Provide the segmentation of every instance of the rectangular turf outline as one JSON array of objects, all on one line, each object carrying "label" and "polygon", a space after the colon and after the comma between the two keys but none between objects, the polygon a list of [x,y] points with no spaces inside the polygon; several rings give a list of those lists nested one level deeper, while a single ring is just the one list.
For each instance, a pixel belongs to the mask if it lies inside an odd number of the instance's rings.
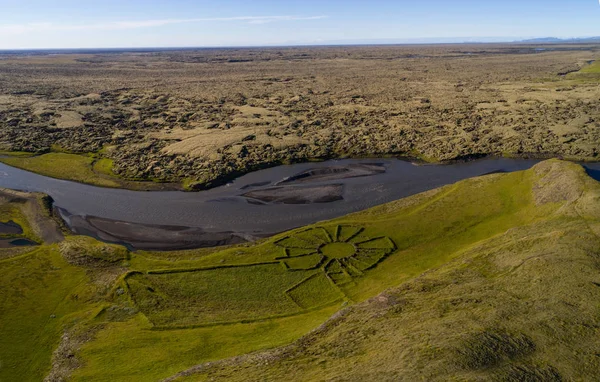
[{"label": "rectangular turf outline", "polygon": [[[288,295],[286,289],[283,293],[297,306],[301,309],[300,311],[286,314],[261,317],[253,319],[245,319],[229,321],[217,321],[209,323],[189,325],[181,325],[165,326],[155,325],[141,309],[138,313],[143,315],[152,325],[151,330],[168,330],[187,329],[207,327],[222,325],[231,325],[241,323],[247,323],[258,322],[278,318],[290,317],[320,309],[332,305],[340,299],[311,308],[303,308]],[[233,265],[223,265],[184,269],[168,269],[149,271],[144,272],[140,271],[135,271],[127,272],[123,277],[122,281],[125,285],[128,292],[128,298],[134,305],[138,305],[134,298],[129,284],[126,279],[134,275],[162,275],[182,273],[191,273],[221,269],[225,269],[249,267],[264,265],[282,264],[282,261],[271,261],[269,262],[263,262]],[[284,266],[285,271],[293,271],[288,268]],[[306,278],[315,276],[318,272]],[[298,283],[291,288],[297,287]],[[299,270],[303,272],[308,270]],[[305,282],[305,279],[299,283]]]},{"label": "rectangular turf outline", "polygon": [[204,271],[220,269],[248,267],[266,265],[276,264],[281,263],[278,261],[271,261],[267,262],[261,262],[242,264],[218,265],[205,267],[189,268],[169,269],[149,270],[144,273],[148,274],[163,274],[186,273],[200,272]]}]

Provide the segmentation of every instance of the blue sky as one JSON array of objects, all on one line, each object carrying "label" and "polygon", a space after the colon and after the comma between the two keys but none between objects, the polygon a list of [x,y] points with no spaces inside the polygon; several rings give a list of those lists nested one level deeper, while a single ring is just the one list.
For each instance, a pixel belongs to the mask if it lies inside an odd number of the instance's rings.
[{"label": "blue sky", "polygon": [[171,0],[167,1],[149,0],[0,0],[0,49],[52,48],[226,46],[344,43],[353,43],[384,39],[411,42],[427,41],[440,38],[444,41],[469,38],[483,40],[488,37],[510,38],[595,36],[600,35],[600,4],[598,0],[531,0],[479,1],[461,0],[456,1],[426,0],[329,0],[245,0]]}]

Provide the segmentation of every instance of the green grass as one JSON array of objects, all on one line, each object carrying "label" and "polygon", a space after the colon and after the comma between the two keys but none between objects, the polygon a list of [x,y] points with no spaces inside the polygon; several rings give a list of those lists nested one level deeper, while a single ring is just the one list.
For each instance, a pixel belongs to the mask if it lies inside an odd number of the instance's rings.
[{"label": "green grass", "polygon": [[1,156],[20,157],[31,157],[36,155],[36,154],[28,152],[8,151],[4,151],[0,150],[0,158]]},{"label": "green grass", "polygon": [[322,256],[318,254],[313,254],[315,255],[310,255],[306,256],[302,255],[298,257],[293,257],[284,261],[285,265],[289,268],[297,270],[312,269],[316,268],[320,264],[322,260]]},{"label": "green grass", "polygon": [[[110,179],[106,177],[98,175],[92,168],[94,162],[94,158],[90,156],[65,153],[50,153],[32,157],[14,157],[0,158],[3,163],[29,171],[54,178],[63,179],[84,183],[105,187],[119,187],[120,183],[116,180]],[[102,162],[101,168],[107,168],[106,162]]]},{"label": "green grass", "polygon": [[596,61],[591,64],[586,65],[580,70],[576,72],[567,75],[567,79],[576,83],[588,83],[590,82],[595,83],[600,81],[600,61]]},{"label": "green grass", "polygon": [[322,305],[327,305],[346,297],[341,293],[337,289],[327,277],[324,273],[320,272],[310,276],[306,279],[290,288],[286,293],[297,305],[304,309],[308,309]]},{"label": "green grass", "polygon": [[595,61],[593,63],[582,68],[578,73],[585,74],[600,74],[600,61]]},{"label": "green grass", "polygon": [[[422,370],[441,354],[446,359],[459,359],[455,347],[463,348],[461,364],[446,365],[447,370],[459,370],[467,380],[481,371],[463,366],[492,358],[478,350],[494,339],[507,342],[507,353],[494,362],[501,366],[529,355],[511,351],[514,337],[540,343],[540,333],[528,329],[525,318],[506,330],[504,318],[521,308],[517,303],[535,275],[514,279],[507,278],[525,265],[543,268],[545,263],[529,262],[531,257],[592,253],[596,244],[592,236],[580,232],[600,225],[599,188],[578,165],[551,160],[529,171],[476,178],[348,216],[285,233],[260,242],[223,249],[185,251],[169,254],[140,252],[134,254],[87,239],[69,238],[61,244],[62,258],[55,247],[42,246],[32,254],[0,261],[0,286],[5,293],[0,294],[1,361],[12,369],[0,368],[0,377],[37,380],[49,370],[51,350],[57,345],[64,328],[75,327],[78,333],[94,333],[75,353],[81,367],[73,372],[72,380],[159,380],[201,363],[288,344],[320,325],[344,304],[355,304],[360,313],[363,301],[370,308],[332,332],[315,333],[312,357],[302,353],[290,369],[279,363],[267,369],[248,366],[248,376],[228,364],[223,375],[235,380],[263,374],[274,380],[301,376],[308,380],[325,378],[323,370],[333,374],[377,362],[382,372],[414,358],[413,370]],[[552,374],[552,370],[526,362],[522,368],[506,370],[507,375]],[[554,283],[532,292],[523,300],[541,302]],[[17,216],[12,203],[0,205],[1,219]],[[525,304],[527,315],[547,311],[555,302],[540,310]],[[392,379],[398,375],[370,374],[367,379]],[[393,299],[373,297],[393,288]],[[465,299],[471,306],[465,313],[457,311]],[[419,281],[424,273],[432,276],[428,282]],[[568,296],[592,296],[590,291]],[[40,349],[25,355],[26,347]],[[28,362],[15,365],[24,356]],[[315,365],[317,359],[324,359],[326,363]],[[466,318],[479,317],[477,323]]]},{"label": "green grass", "polygon": [[[363,300],[407,278],[415,276],[427,269],[438,266],[452,259],[463,249],[479,241],[501,233],[512,227],[532,222],[539,216],[545,216],[546,210],[537,208],[533,205],[530,191],[534,175],[530,172],[520,172],[506,175],[492,182],[485,178],[463,182],[458,185],[447,187],[441,197],[434,198],[398,217],[387,218],[383,215],[369,224],[369,231],[374,235],[388,231],[393,232],[389,235],[399,247],[399,252],[389,257],[370,272],[369,277],[357,280],[357,285],[348,289],[348,293],[354,300]],[[477,194],[473,194],[472,188],[459,185],[479,182]],[[354,222],[364,220],[364,215],[359,213],[352,218]],[[376,209],[367,213],[376,213]]]},{"label": "green grass", "polygon": [[[237,360],[227,360],[200,368],[181,377],[176,381],[225,380],[229,381],[328,380],[409,380],[445,381],[482,380],[535,381],[595,380],[600,363],[597,336],[598,308],[598,261],[600,253],[600,186],[570,164],[545,172],[541,170],[496,177],[495,186],[489,188],[476,180],[464,182],[402,210],[401,215],[426,214],[445,206],[457,216],[432,222],[432,230],[438,224],[454,222],[458,228],[439,242],[440,250],[427,246],[420,248],[421,259],[442,256],[440,265],[428,264],[429,270],[388,289],[377,297],[350,307],[343,317],[329,320],[326,330],[315,332],[282,351],[276,350]],[[394,214],[389,205],[354,215],[360,217]],[[450,200],[458,201],[461,193],[468,190],[475,204],[449,205]],[[399,262],[385,273],[401,275],[407,267]],[[508,212],[506,216],[482,219],[481,211],[483,216],[497,209]],[[364,279],[372,279],[378,270],[392,264],[395,254]],[[484,204],[474,191],[487,195],[490,200]],[[519,217],[509,225],[508,216]]]},{"label": "green grass", "polygon": [[53,178],[63,179],[103,187],[137,190],[160,190],[165,187],[154,179],[123,179],[113,172],[114,160],[100,157],[101,153],[77,154],[61,151],[59,147],[53,147],[53,152],[40,155],[28,153],[9,152],[5,153],[0,152],[0,162],[8,165]]},{"label": "green grass", "polygon": [[114,381],[118,380],[137,381],[160,380],[201,362],[211,361],[264,349],[285,345],[297,339],[319,325],[338,310],[339,305],[296,316],[251,323],[178,330],[158,331],[148,330],[150,326],[143,316],[137,316],[132,320],[125,322],[110,323],[105,329],[98,333],[95,340],[84,345],[79,355],[85,362],[85,367],[77,370],[73,375],[72,381]]},{"label": "green grass", "polygon": [[114,162],[112,159],[104,158],[103,158],[96,160],[93,164],[93,171],[96,173],[103,174],[109,176],[116,176],[112,170]]},{"label": "green grass", "polygon": [[126,279],[133,298],[143,313],[157,326],[189,326],[222,322],[263,319],[272,316],[288,315],[300,312],[301,308],[284,292],[310,275],[306,272],[288,272],[278,263],[245,267],[221,268],[191,272],[143,275],[135,274]]},{"label": "green grass", "polygon": [[5,260],[0,260],[0,307],[0,380],[13,381],[41,381],[49,371],[51,354],[58,344],[64,326],[72,322],[78,316],[85,304],[74,296],[82,291],[88,279],[84,270],[71,266],[64,261],[54,246],[35,249],[32,253]]}]

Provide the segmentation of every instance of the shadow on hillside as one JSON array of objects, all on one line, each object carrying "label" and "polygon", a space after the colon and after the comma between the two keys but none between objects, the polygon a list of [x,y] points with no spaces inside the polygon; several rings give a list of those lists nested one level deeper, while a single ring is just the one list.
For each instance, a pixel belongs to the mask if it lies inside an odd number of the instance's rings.
[{"label": "shadow on hillside", "polygon": [[587,166],[585,166],[585,170],[586,169],[588,175],[594,179],[600,181],[600,168],[591,168]]}]

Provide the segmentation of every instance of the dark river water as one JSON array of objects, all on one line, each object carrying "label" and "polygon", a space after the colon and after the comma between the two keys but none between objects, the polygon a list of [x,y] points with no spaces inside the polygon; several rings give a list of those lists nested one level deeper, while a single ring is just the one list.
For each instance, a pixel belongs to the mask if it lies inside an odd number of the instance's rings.
[{"label": "dark river water", "polygon": [[[282,166],[250,173],[227,185],[206,191],[193,193],[169,191],[145,192],[103,188],[50,178],[14,168],[0,163],[0,187],[50,194],[56,206],[69,211],[73,215],[99,217],[137,223],[198,227],[210,232],[232,231],[258,235],[278,232],[319,221],[337,217],[468,178],[498,171],[507,172],[528,169],[539,161],[533,160],[498,158],[490,158],[470,162],[445,165],[416,165],[406,161],[391,159],[369,160],[340,160]],[[358,163],[384,163],[387,172],[364,177],[324,181],[310,184],[343,184],[343,200],[326,203],[297,205],[277,204],[255,205],[239,195],[249,191],[243,187],[259,183],[263,185],[252,189],[267,188],[288,177],[309,169],[349,165]],[[600,163],[586,165],[590,174],[600,180]]]}]

